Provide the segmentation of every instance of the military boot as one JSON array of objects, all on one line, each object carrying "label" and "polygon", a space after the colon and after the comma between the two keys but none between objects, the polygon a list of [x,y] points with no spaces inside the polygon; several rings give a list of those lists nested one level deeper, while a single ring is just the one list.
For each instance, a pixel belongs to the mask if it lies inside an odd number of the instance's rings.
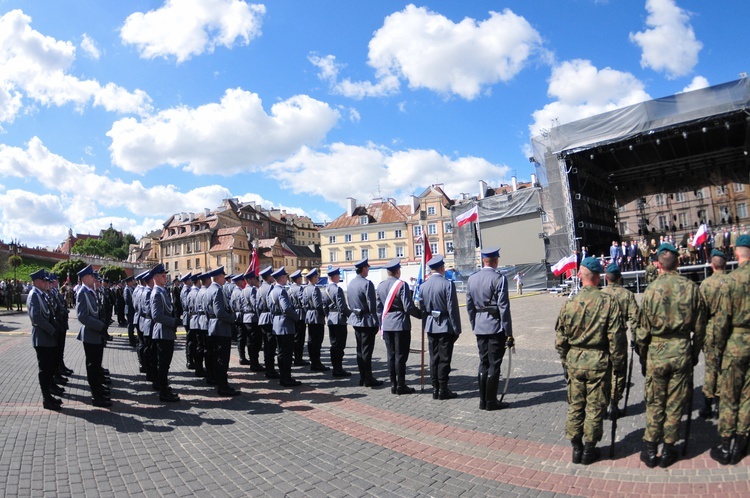
[{"label": "military boot", "polygon": [[509,407],[508,403],[500,403],[497,399],[497,394],[499,382],[499,374],[494,376],[488,377],[486,387],[486,410],[490,411],[498,410]]},{"label": "military boot", "polygon": [[581,459],[581,463],[584,465],[588,465],[593,463],[597,461],[600,457],[600,450],[596,447],[596,443],[592,442],[585,442],[583,452]]},{"label": "military boot", "polygon": [[487,374],[479,374],[478,377],[479,391],[480,395],[480,399],[479,410],[486,410],[486,396]]},{"label": "military boot", "polygon": [[674,443],[667,443],[665,442],[663,446],[662,453],[659,463],[660,468],[666,468],[670,466],[678,460],[679,458],[678,454],[674,447]]},{"label": "military boot", "polygon": [[396,375],[392,375],[390,376],[391,386],[391,393],[393,394],[397,394],[397,390],[398,386]]},{"label": "military boot", "polygon": [[731,437],[722,437],[720,446],[712,448],[710,452],[711,458],[723,465],[729,464],[731,457],[730,451],[732,439]]},{"label": "military boot", "polygon": [[447,382],[440,384],[440,388],[439,399],[442,400],[454,399],[458,396],[456,393],[451,391],[448,386]]},{"label": "military boot", "polygon": [[640,457],[641,461],[645,463],[648,468],[656,468],[657,462],[658,442],[648,442],[647,440],[645,448],[641,451]]},{"label": "military boot", "polygon": [[436,380],[432,382],[433,390],[432,396],[434,400],[440,399],[439,398],[439,392],[440,394],[439,384]]},{"label": "military boot", "polygon": [[577,464],[581,464],[582,455],[584,450],[584,446],[582,440],[582,436],[575,436],[571,441],[573,447],[572,454],[572,463]]},{"label": "military boot", "polygon": [[704,403],[703,407],[699,411],[699,416],[705,419],[711,418],[713,413],[713,398],[704,397]]},{"label": "military boot", "polygon": [[740,462],[745,455],[747,449],[748,443],[748,435],[737,435],[735,441],[734,447],[731,453],[731,457],[730,462],[733,466]]}]

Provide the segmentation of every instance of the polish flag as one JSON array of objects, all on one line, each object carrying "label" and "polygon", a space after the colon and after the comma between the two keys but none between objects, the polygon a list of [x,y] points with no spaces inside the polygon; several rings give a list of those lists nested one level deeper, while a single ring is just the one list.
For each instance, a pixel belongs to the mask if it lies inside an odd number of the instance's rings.
[{"label": "polish flag", "polygon": [[253,250],[251,257],[250,263],[248,267],[245,272],[246,274],[250,272],[250,271],[254,271],[256,275],[257,276],[259,272],[259,263],[257,251],[254,247]]},{"label": "polish flag", "polygon": [[456,217],[457,226],[460,227],[468,223],[474,222],[478,222],[478,207],[476,204],[473,208],[467,211]]},{"label": "polish flag", "polygon": [[577,259],[575,254],[571,255],[571,256],[563,258],[550,268],[555,276],[559,276],[564,273],[570,271],[575,270],[577,265]]},{"label": "polish flag", "polygon": [[693,247],[698,246],[702,244],[706,241],[707,237],[707,229],[705,224],[701,224],[701,225],[695,235],[693,242]]}]

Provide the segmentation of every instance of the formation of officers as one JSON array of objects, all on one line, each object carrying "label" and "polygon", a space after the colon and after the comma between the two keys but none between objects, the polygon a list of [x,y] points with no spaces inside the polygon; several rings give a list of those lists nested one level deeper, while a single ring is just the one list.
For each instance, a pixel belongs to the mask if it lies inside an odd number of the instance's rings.
[{"label": "formation of officers", "polygon": [[[733,272],[725,274],[727,256],[719,250],[712,250],[710,263],[714,274],[699,286],[677,272],[679,254],[673,245],[666,243],[658,247],[656,263],[660,274],[646,289],[639,308],[631,293],[622,287],[620,267],[613,263],[604,270],[597,258],[584,258],[579,269],[582,290],[566,302],[560,311],[556,326],[556,348],[560,356],[565,374],[569,406],[566,424],[566,437],[572,441],[572,463],[590,464],[600,458],[596,444],[603,438],[603,420],[608,409],[614,426],[618,416],[625,415],[617,406],[624,392],[627,404],[629,374],[632,370],[633,356],[638,354],[645,381],[646,425],[640,459],[649,467],[670,467],[679,457],[674,444],[680,439],[679,428],[682,415],[688,408],[685,443],[689,440],[690,415],[692,411],[693,371],[703,351],[705,360],[704,401],[699,416],[712,419],[718,406],[720,444],[711,450],[710,457],[724,465],[736,464],[746,455],[750,428],[750,235],[740,235],[733,250],[739,266]],[[600,275],[605,272],[608,285],[599,291]],[[630,331],[631,357],[628,367],[628,327]]]}]

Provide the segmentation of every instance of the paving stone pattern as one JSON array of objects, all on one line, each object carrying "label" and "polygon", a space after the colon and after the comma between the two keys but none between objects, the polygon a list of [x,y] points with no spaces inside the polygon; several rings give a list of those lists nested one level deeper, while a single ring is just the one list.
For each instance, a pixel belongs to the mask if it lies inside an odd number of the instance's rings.
[{"label": "paving stone pattern", "polygon": [[[618,423],[616,457],[588,466],[570,464],[570,443],[564,438],[565,386],[554,346],[554,321],[565,298],[542,294],[511,299],[517,347],[508,394],[509,409],[496,412],[478,411],[476,346],[464,308],[464,333],[456,344],[451,382],[460,397],[447,401],[434,401],[428,386],[420,393],[420,353],[411,353],[407,381],[418,389],[415,395],[393,396],[388,388],[369,389],[358,386],[353,330],[349,334],[345,363],[354,376],[343,380],[295,366],[294,375],[305,385],[287,390],[238,364],[235,347],[229,380],[244,392],[237,398],[222,398],[184,367],[184,335],[178,341],[170,377],[181,403],[163,404],[138,372],[134,350],[128,346],[124,328],[110,328],[116,338],[105,351],[104,364],[112,371],[113,406],[110,410],[91,407],[85,376],[83,348],[72,332],[79,328],[73,311],[65,361],[75,372],[63,398],[64,408],[60,414],[42,409],[28,319],[22,314],[0,314],[0,496],[213,496],[538,496],[748,496],[750,492],[749,457],[734,467],[722,467],[708,457],[708,449],[717,442],[716,424],[696,416],[701,402],[702,363],[697,367],[692,432],[687,458],[667,470],[646,468],[638,459],[644,424],[643,382],[636,359],[628,415]],[[377,340],[374,365],[377,377],[387,380],[384,343]],[[417,321],[413,321],[412,349],[421,347]],[[602,451],[607,454],[610,425],[607,421]]]}]

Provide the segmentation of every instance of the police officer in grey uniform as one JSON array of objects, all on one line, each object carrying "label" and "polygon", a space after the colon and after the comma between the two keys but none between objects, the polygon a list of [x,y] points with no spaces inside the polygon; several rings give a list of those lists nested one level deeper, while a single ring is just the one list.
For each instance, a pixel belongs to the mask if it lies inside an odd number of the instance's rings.
[{"label": "police officer in grey uniform", "polygon": [[211,283],[211,272],[206,272],[201,274],[201,285],[195,298],[198,316],[198,329],[196,335],[196,351],[195,356],[196,376],[200,376],[205,377],[208,385],[216,385],[216,382],[213,371],[213,359],[209,349],[209,343],[208,332],[209,320],[206,310],[206,294]]},{"label": "police officer in grey uniform", "polygon": [[321,349],[324,336],[325,316],[325,310],[323,298],[320,290],[317,286],[319,279],[318,268],[314,268],[306,274],[307,285],[303,287],[302,301],[305,312],[305,320],[308,330],[308,353],[311,365],[310,370],[314,372],[328,371],[329,367],[325,366],[321,361]]},{"label": "police officer in grey uniform", "polygon": [[272,287],[267,299],[269,310],[272,316],[272,327],[277,343],[278,354],[277,358],[280,376],[280,385],[286,387],[299,386],[301,382],[292,378],[291,370],[293,357],[295,325],[298,315],[284,286],[288,283],[288,276],[283,266],[272,274],[276,284]]},{"label": "police officer in grey uniform", "polygon": [[58,331],[54,324],[52,310],[44,294],[48,285],[45,279],[45,270],[41,269],[29,275],[33,285],[31,292],[28,294],[26,303],[28,315],[32,325],[31,338],[36,353],[38,365],[38,378],[43,397],[43,408],[51,410],[61,410],[62,400],[54,397],[52,392],[53,386],[53,379],[58,367]]},{"label": "police officer in grey uniform", "polygon": [[77,320],[81,323],[77,339],[83,343],[86,361],[87,379],[92,392],[92,405],[99,407],[110,407],[111,403],[109,392],[105,387],[102,366],[103,351],[106,340],[108,325],[99,319],[99,310],[95,293],[92,288],[95,279],[93,268],[89,264],[77,274],[82,285],[76,297]]},{"label": "police officer in grey uniform", "polygon": [[163,289],[167,281],[167,275],[163,265],[159,264],[150,272],[153,276],[154,285],[150,301],[151,306],[150,310],[152,322],[152,332],[151,332],[153,352],[156,362],[156,377],[155,382],[159,395],[160,400],[164,402],[176,402],[180,399],[178,395],[172,391],[168,381],[168,373],[173,356],[176,337],[176,329],[180,321],[173,316],[174,309],[170,293]]},{"label": "police officer in grey uniform", "polygon": [[143,277],[148,272],[143,272],[135,276],[136,286],[133,290],[133,321],[136,332],[137,340],[136,351],[140,374],[146,372],[145,362],[143,360],[143,351],[145,347],[143,333],[140,324],[141,320],[140,309],[140,304],[141,294],[144,290]]},{"label": "police officer in grey uniform", "polygon": [[343,290],[337,285],[340,280],[340,268],[334,267],[327,271],[329,282],[326,291],[322,294],[325,308],[327,311],[326,320],[329,329],[330,351],[331,362],[333,369],[332,373],[333,377],[349,377],[351,373],[343,369],[343,361],[347,338],[347,318],[351,312],[348,307],[345,299]]},{"label": "police officer in grey uniform", "polygon": [[301,285],[302,281],[302,274],[301,270],[297,270],[289,275],[289,279],[290,283],[288,293],[297,316],[295,320],[294,349],[294,366],[306,366],[310,364],[303,359],[303,355],[306,331],[305,312],[302,302],[302,293],[303,289]]},{"label": "police officer in grey uniform", "polygon": [[389,277],[380,283],[376,291],[377,309],[377,315],[383,335],[386,347],[392,394],[400,395],[413,393],[414,389],[407,386],[405,381],[406,365],[408,358],[411,340],[411,322],[410,315],[420,319],[420,312],[415,306],[409,286],[400,279],[401,271],[400,259],[396,258],[388,262],[385,266]]},{"label": "police officer in grey uniform", "polygon": [[461,325],[458,300],[455,285],[445,277],[445,268],[443,256],[435,255],[426,263],[431,270],[429,278],[421,285],[419,299],[425,330],[427,334],[430,354],[430,372],[433,389],[433,399],[439,399],[443,400],[455,398],[457,395],[449,389],[448,383],[454,344],[461,332]]},{"label": "police officer in grey uniform", "polygon": [[490,411],[504,408],[508,404],[498,405],[497,396],[501,364],[506,348],[512,348],[514,343],[507,281],[506,277],[497,272],[499,257],[499,247],[481,249],[483,268],[468,278],[466,293],[466,307],[473,330],[476,336],[480,361],[478,376],[480,395],[480,408]]},{"label": "police officer in grey uniform", "polygon": [[375,387],[383,385],[383,381],[376,379],[372,372],[372,357],[374,350],[375,340],[379,326],[379,321],[377,315],[377,301],[375,289],[373,283],[367,279],[370,267],[367,257],[355,263],[356,276],[349,284],[347,289],[349,306],[351,314],[346,322],[354,327],[357,347],[357,360],[360,377],[359,384],[368,387]]},{"label": "police officer in grey uniform", "polygon": [[257,310],[259,281],[254,271],[250,270],[245,276],[247,284],[243,290],[243,304],[244,308],[243,323],[247,331],[247,355],[251,371],[256,372],[264,371],[264,367],[259,362],[259,354],[263,345],[263,334],[258,324],[258,314]]},{"label": "police officer in grey uniform", "polygon": [[192,284],[186,296],[186,309],[188,313],[188,321],[189,333],[192,334],[192,341],[186,341],[186,353],[187,363],[192,365],[196,376],[200,377],[205,376],[204,361],[197,361],[197,352],[199,339],[200,325],[200,301],[197,299],[199,291],[202,286],[202,274],[198,272],[190,276]]},{"label": "police officer in grey uniform", "polygon": [[196,369],[191,352],[194,348],[195,334],[190,327],[190,315],[188,299],[192,286],[192,272],[189,272],[180,279],[182,285],[179,296],[180,301],[182,308],[182,315],[181,320],[186,332],[185,350],[186,362],[186,368],[190,370]]},{"label": "police officer in grey uniform", "polygon": [[58,351],[59,363],[55,374],[52,380],[57,384],[61,384],[65,385],[69,382],[66,376],[72,375],[73,371],[65,366],[64,360],[64,356],[66,337],[69,326],[69,311],[62,296],[59,291],[59,284],[57,275],[49,272],[48,277],[48,292],[53,308],[54,324],[58,331]]},{"label": "police officer in grey uniform", "polygon": [[257,307],[258,317],[258,324],[262,331],[265,341],[264,348],[265,377],[271,379],[280,378],[279,374],[275,369],[275,361],[274,357],[277,345],[276,338],[273,332],[272,316],[269,310],[268,301],[268,296],[273,285],[274,281],[272,276],[273,268],[269,266],[260,271],[260,277],[262,280],[258,293]]},{"label": "police officer in grey uniform", "polygon": [[133,301],[134,291],[134,276],[129,276],[124,281],[125,286],[123,290],[124,312],[127,325],[129,342],[131,347],[137,347],[138,341],[136,335],[134,300]]},{"label": "police officer in grey uniform", "polygon": [[153,279],[153,275],[150,270],[143,276],[144,288],[140,295],[140,311],[141,317],[140,326],[143,332],[144,340],[143,358],[146,371],[146,377],[147,381],[152,383],[152,387],[156,390],[158,390],[156,375],[156,368],[157,364],[155,350],[152,337],[152,330],[153,324],[151,316],[151,297],[154,285]]},{"label": "police officer in grey uniform", "polygon": [[245,274],[238,274],[233,277],[233,282],[235,286],[230,297],[230,306],[235,316],[235,325],[238,330],[238,351],[240,359],[239,362],[240,365],[249,365],[250,363],[246,356],[248,335],[248,328],[245,326],[244,317],[248,310],[243,293],[244,289],[247,285]]},{"label": "police officer in grey uniform", "polygon": [[218,394],[222,396],[235,396],[240,394],[240,390],[228,385],[228,371],[231,351],[232,329],[235,319],[222,288],[226,280],[223,266],[208,273],[212,281],[204,296],[204,309],[208,318],[208,353],[212,358],[211,364]]}]

